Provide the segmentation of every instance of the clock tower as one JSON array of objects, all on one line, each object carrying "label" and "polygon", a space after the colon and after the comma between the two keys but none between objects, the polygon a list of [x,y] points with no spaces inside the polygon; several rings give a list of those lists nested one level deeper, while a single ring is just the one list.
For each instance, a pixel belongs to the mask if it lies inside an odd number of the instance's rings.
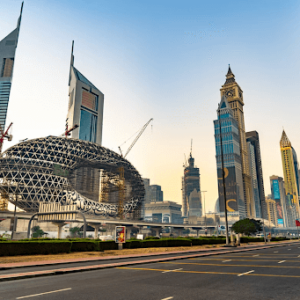
[{"label": "clock tower", "polygon": [[230,106],[234,113],[234,117],[238,123],[240,143],[240,152],[242,167],[243,182],[245,205],[246,213],[247,217],[251,218],[255,217],[255,206],[249,165],[248,151],[247,147],[245,129],[244,115],[243,108],[244,104],[243,99],[243,91],[235,80],[235,76],[232,72],[229,65],[228,71],[226,76],[226,80],[224,84],[220,90],[221,92],[221,97],[225,95]]}]

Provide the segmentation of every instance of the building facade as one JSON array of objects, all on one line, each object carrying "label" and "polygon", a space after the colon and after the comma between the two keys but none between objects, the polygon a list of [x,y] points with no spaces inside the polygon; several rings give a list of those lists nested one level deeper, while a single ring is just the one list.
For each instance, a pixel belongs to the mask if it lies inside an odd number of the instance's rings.
[{"label": "building facade", "polygon": [[246,216],[250,218],[255,217],[255,205],[254,201],[252,185],[248,154],[248,150],[246,142],[244,115],[243,108],[244,104],[243,99],[243,91],[235,80],[235,77],[231,70],[230,66],[229,68],[226,77],[225,83],[220,90],[221,92],[221,97],[226,96],[228,102],[233,112],[233,115],[236,120],[238,124],[239,137],[240,143],[240,156],[242,168],[243,180],[243,191],[244,195],[246,212]]},{"label": "building facade", "polygon": [[224,191],[223,180],[221,148],[221,139],[222,139],[224,166],[224,172],[227,206],[227,211],[233,213],[233,212],[238,213],[239,218],[242,219],[246,217],[246,207],[244,199],[243,186],[242,164],[240,148],[239,127],[238,123],[234,117],[234,114],[225,96],[223,94],[218,111],[218,119],[214,121],[215,141],[218,182],[219,200],[219,207],[220,213],[224,213],[225,209]]},{"label": "building facade", "polygon": [[69,79],[69,101],[67,119],[68,128],[79,125],[78,129],[72,131],[70,137],[92,142],[101,145],[102,141],[103,108],[104,104],[104,94],[74,67],[73,43],[72,48],[70,68]]},{"label": "building facade", "polygon": [[290,208],[293,222],[295,225],[295,220],[299,218],[299,208],[298,185],[297,178],[298,170],[295,166],[298,164],[294,162],[295,155],[295,151],[292,147],[291,143],[286,134],[284,130],[280,141],[280,145],[282,161],[283,171],[285,184],[286,198],[286,203],[288,208]]},{"label": "building facade", "polygon": [[0,123],[2,130],[5,130],[7,113],[10,94],[12,83],[15,58],[16,48],[17,48],[20,29],[22,13],[23,3],[22,4],[20,15],[17,23],[17,27],[13,31],[0,41]]},{"label": "building facade", "polygon": [[145,203],[145,219],[146,221],[150,221],[158,223],[165,223],[182,224],[183,222],[182,217],[182,213],[181,211],[182,205],[172,201],[164,201],[162,202],[155,202]]},{"label": "building facade", "polygon": [[292,220],[290,220],[290,214],[289,207],[287,207],[286,200],[285,184],[284,183],[283,178],[275,175],[271,175],[270,178],[271,193],[271,197],[276,203],[276,211],[277,215],[278,227],[289,227],[292,222]]},{"label": "building facade", "polygon": [[193,216],[200,217],[202,216],[202,207],[201,196],[200,181],[200,177],[199,168],[195,167],[194,160],[190,152],[190,156],[188,160],[188,164],[184,170],[184,174],[182,184],[182,190],[184,191],[183,196],[184,217],[189,217]]},{"label": "building facade", "polygon": [[253,192],[255,204],[255,210],[257,218],[266,218],[267,210],[266,212],[265,197],[264,185],[263,178],[262,165],[260,145],[259,139],[259,135],[257,131],[252,131],[250,132],[246,132],[246,139],[248,146],[249,159],[250,169],[251,179],[252,177]]},{"label": "building facade", "polygon": [[277,227],[278,225],[277,219],[276,204],[275,200],[272,199],[268,197],[266,198],[266,202],[267,212],[268,220],[272,223]]}]

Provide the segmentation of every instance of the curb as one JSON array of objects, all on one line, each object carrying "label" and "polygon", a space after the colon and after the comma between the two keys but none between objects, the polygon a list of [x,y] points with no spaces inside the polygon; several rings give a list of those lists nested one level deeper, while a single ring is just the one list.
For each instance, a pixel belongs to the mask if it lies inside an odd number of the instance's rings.
[{"label": "curb", "polygon": [[152,263],[159,262],[184,259],[189,258],[210,256],[222,254],[234,253],[251,251],[256,250],[266,249],[288,245],[291,245],[287,243],[283,244],[277,244],[268,246],[242,249],[218,252],[202,253],[171,257],[154,259],[133,261],[98,265],[86,266],[81,267],[65,268],[51,270],[47,270],[31,272],[11,274],[4,275],[0,275],[0,282],[29,278],[46,276],[53,275],[67,274],[71,273],[88,271],[104,269],[131,265]]}]

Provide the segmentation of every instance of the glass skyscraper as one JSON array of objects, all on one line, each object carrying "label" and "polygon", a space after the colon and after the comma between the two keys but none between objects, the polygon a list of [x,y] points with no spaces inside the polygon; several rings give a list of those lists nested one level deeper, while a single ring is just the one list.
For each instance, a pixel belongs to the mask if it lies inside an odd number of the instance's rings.
[{"label": "glass skyscraper", "polygon": [[8,105],[9,101],[12,82],[13,76],[13,71],[15,59],[15,54],[18,43],[21,22],[23,3],[22,4],[19,20],[18,18],[17,27],[13,31],[0,41],[0,123],[2,130],[5,130]]},{"label": "glass skyscraper", "polygon": [[[226,191],[227,207],[227,211],[231,213],[236,212],[238,213],[240,219],[246,218],[246,209],[243,190],[243,186],[242,163],[240,155],[240,140],[238,123],[234,117],[234,114],[225,96],[222,97],[219,107],[220,115],[217,120],[214,120],[215,141],[216,149],[216,156],[218,180],[219,200],[220,213],[225,212],[225,207],[222,171],[221,154],[221,142],[220,138],[222,137],[222,144],[224,164],[224,174]],[[220,132],[220,125],[221,127],[221,135]]]}]

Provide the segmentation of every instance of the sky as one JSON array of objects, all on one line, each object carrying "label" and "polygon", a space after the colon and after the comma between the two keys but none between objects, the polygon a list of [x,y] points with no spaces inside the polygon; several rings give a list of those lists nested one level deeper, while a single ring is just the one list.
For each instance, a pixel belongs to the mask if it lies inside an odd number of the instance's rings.
[{"label": "sky", "polygon": [[[206,211],[213,210],[218,196],[213,122],[220,97],[220,88],[224,83],[229,63],[244,94],[244,111],[246,131],[259,131],[265,191],[267,196],[270,192],[269,175],[283,176],[279,144],[283,128],[300,156],[299,124],[300,40],[300,2],[295,0],[285,1],[268,0],[238,1],[199,1],[153,0],[149,1],[53,0],[25,0],[19,40],[15,61],[13,81],[8,111],[8,122],[13,122],[13,141],[4,143],[4,150],[26,138],[32,139],[50,135],[60,135],[64,132],[68,101],[68,78],[72,40],[74,40],[74,66],[105,94],[102,145],[117,152],[120,145],[125,152],[132,140],[123,143],[143,126],[150,118],[154,119],[152,125],[147,128],[127,157],[144,178],[150,178],[150,183],[161,185],[165,199],[182,203],[181,179],[183,172],[184,155],[189,156],[192,138],[193,142],[192,153],[200,170],[201,189],[206,191]],[[0,40],[15,28],[21,5],[19,0],[0,0]]]}]

